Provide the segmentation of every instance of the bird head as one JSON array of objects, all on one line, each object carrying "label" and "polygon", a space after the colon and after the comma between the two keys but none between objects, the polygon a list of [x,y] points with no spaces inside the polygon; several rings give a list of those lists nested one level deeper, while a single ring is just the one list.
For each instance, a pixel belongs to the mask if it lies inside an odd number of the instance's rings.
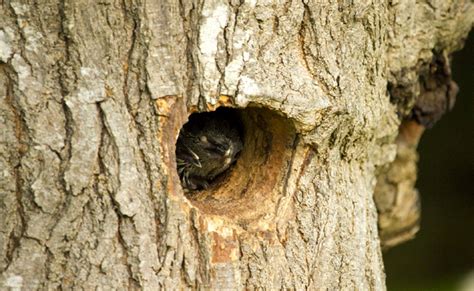
[{"label": "bird head", "polygon": [[199,138],[199,142],[204,152],[208,159],[221,163],[224,167],[230,164],[234,161],[237,154],[241,150],[242,146],[241,142],[239,138],[231,137],[224,135],[200,135]]}]

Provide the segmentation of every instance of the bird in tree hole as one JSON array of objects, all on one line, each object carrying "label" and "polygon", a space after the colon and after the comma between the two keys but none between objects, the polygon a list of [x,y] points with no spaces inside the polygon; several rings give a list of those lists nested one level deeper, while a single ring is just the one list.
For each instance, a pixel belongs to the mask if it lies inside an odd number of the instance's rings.
[{"label": "bird in tree hole", "polygon": [[236,160],[238,153],[242,150],[243,144],[236,124],[229,119],[229,115],[218,111],[210,113],[200,113],[191,115],[189,122],[184,125],[180,132],[176,146],[176,156],[178,173],[183,187],[188,190],[193,190],[206,189],[214,178],[229,168]]}]

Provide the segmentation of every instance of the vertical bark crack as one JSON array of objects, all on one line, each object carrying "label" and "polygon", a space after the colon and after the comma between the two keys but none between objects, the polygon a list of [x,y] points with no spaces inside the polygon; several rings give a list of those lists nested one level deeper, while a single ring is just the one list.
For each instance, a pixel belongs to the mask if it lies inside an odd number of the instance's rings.
[{"label": "vertical bark crack", "polygon": [[26,226],[26,215],[23,203],[23,191],[25,191],[24,179],[22,171],[22,160],[25,154],[29,151],[30,139],[27,125],[24,119],[24,113],[16,98],[14,98],[14,79],[18,77],[16,73],[10,65],[0,64],[0,74],[3,74],[6,78],[6,90],[5,103],[12,113],[13,119],[14,133],[17,141],[12,142],[9,151],[10,156],[8,160],[11,165],[15,182],[16,215],[18,218],[19,224],[14,225],[8,237],[8,245],[6,253],[6,264],[4,270],[8,269],[9,266],[13,259],[15,251],[20,245],[20,240],[24,234]]}]

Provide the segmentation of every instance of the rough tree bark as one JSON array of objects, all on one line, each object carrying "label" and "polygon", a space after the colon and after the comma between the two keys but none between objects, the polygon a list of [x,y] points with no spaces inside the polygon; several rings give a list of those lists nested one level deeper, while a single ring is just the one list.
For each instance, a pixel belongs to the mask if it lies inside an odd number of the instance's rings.
[{"label": "rough tree bark", "polygon": [[[416,142],[420,131],[441,113],[452,102],[454,87],[449,75],[449,55],[461,46],[472,25],[474,9],[470,0],[348,1],[341,0],[311,1],[210,0],[178,1],[105,0],[99,1],[67,0],[17,1],[0,1],[0,286],[30,289],[81,288],[121,289],[198,288],[231,289],[333,289],[384,290],[385,285],[376,203],[379,209],[381,241],[388,247],[414,235],[418,218],[417,194],[413,187],[416,170]],[[176,171],[174,150],[177,134],[191,112],[213,110],[221,105],[240,108],[246,132],[244,152],[231,173],[216,186],[191,196],[183,192]]]}]

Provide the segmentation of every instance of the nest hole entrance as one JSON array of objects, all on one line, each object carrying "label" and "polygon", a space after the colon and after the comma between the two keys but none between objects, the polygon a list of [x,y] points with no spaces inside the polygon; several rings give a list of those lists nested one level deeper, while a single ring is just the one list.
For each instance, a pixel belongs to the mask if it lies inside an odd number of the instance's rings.
[{"label": "nest hole entrance", "polygon": [[[241,223],[248,223],[266,215],[274,210],[283,187],[294,147],[296,134],[293,124],[290,120],[268,109],[256,107],[249,107],[244,109],[220,108],[213,112],[197,113],[190,114],[189,120],[181,129],[176,146],[177,170],[186,196],[192,204],[206,214],[221,215],[233,219],[237,219]],[[201,159],[200,163],[201,167],[219,168],[222,172],[214,176],[215,171],[207,169],[198,174],[207,178],[189,176],[199,169],[194,167],[185,179],[182,167],[183,159],[183,152],[189,152],[189,149]],[[226,167],[224,154],[229,153],[229,143],[233,144],[233,151],[239,150],[230,154],[231,164]],[[206,163],[202,158],[216,157],[220,162]],[[208,148],[207,142],[209,146],[210,154],[201,151],[201,147]],[[199,133],[198,137],[189,136],[189,132]],[[184,156],[187,160],[196,158],[191,152],[191,156]],[[232,138],[222,138],[221,135],[231,135]],[[214,148],[224,144],[220,150]],[[183,140],[188,131],[188,139]],[[236,141],[236,134],[241,141]],[[205,173],[211,173],[208,177]],[[223,165],[220,169],[219,163]],[[221,126],[222,128],[212,128]]]}]

